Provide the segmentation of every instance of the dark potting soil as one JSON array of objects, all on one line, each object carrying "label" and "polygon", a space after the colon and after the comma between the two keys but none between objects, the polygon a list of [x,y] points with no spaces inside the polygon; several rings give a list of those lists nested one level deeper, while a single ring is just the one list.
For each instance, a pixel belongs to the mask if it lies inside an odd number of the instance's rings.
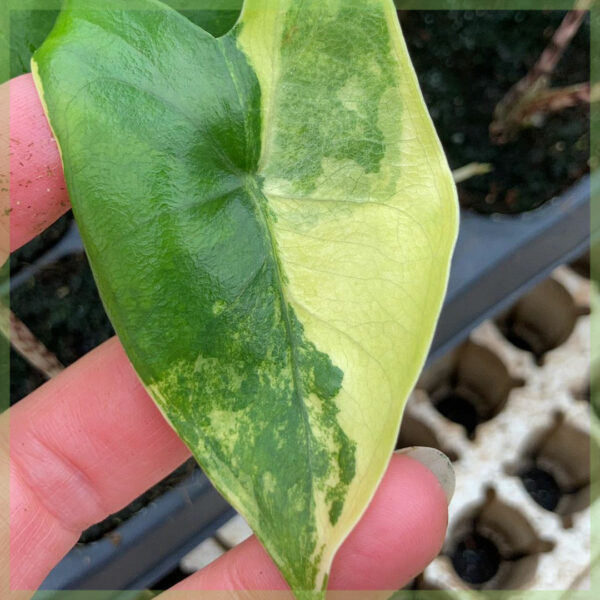
[{"label": "dark potting soil", "polygon": [[[11,293],[10,301],[12,309],[42,343],[55,354],[61,363],[67,366],[113,335],[114,331],[103,308],[86,258],[83,253],[77,253],[63,258],[46,266],[35,275]],[[70,212],[38,237],[11,256],[11,275],[32,264],[66,232],[72,220]],[[11,403],[15,402],[43,383],[45,378],[13,350],[11,354],[11,374],[10,385]]]},{"label": "dark potting soil", "polygon": [[[588,171],[590,122],[588,106],[567,109],[546,118],[541,126],[521,130],[517,138],[503,146],[491,143],[488,130],[496,104],[514,84],[527,74],[549,42],[565,13],[561,11],[406,11],[401,14],[401,21],[409,49],[426,101],[452,168],[456,169],[471,162],[491,163],[494,170],[488,174],[474,177],[458,185],[460,202],[463,206],[485,213],[517,213],[535,208],[564,191]],[[590,76],[589,19],[584,22],[559,63],[551,81],[551,86],[564,86],[588,81]]]},{"label": "dark potting soil", "polygon": [[[472,178],[458,186],[461,205],[482,212],[518,212],[534,208],[563,191],[587,172],[589,149],[589,112],[587,107],[567,109],[546,119],[543,127],[523,130],[515,140],[502,146],[491,144],[488,132],[494,107],[513,84],[523,77],[535,62],[564,16],[564,12],[538,11],[505,12],[501,11],[414,11],[401,13],[402,27],[427,103],[453,170],[471,162],[490,162],[495,167],[493,173]],[[100,301],[85,255],[78,252],[48,266],[11,294],[11,308],[66,367],[114,334]],[[589,23],[585,22],[558,66],[551,84],[557,86],[583,82],[589,78]],[[104,535],[190,472],[191,462],[117,514],[87,531],[81,538],[86,543]],[[11,274],[15,274],[38,258],[63,236],[73,218],[70,213],[11,257]],[[43,383],[44,377],[12,351],[10,391],[11,403],[16,402]]]}]

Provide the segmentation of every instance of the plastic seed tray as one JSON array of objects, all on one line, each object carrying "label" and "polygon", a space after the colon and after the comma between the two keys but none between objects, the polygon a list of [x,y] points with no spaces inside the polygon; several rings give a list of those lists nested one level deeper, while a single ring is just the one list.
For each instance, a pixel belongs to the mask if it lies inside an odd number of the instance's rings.
[{"label": "plastic seed tray", "polygon": [[[473,331],[468,341],[429,368],[423,375],[407,407],[409,418],[400,436],[399,445],[432,443],[455,458],[456,492],[450,507],[450,525],[442,553],[413,584],[417,589],[525,589],[562,590],[580,586],[589,575],[590,553],[590,421],[589,386],[590,352],[589,280],[562,266],[494,321],[488,321]],[[420,427],[410,427],[411,420]]]}]

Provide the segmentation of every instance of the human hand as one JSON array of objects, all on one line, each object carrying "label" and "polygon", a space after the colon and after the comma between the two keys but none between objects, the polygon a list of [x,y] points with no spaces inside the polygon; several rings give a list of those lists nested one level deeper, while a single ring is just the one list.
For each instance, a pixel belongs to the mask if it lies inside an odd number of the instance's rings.
[{"label": "human hand", "polygon": [[[4,452],[1,470],[10,469],[10,523],[0,525],[1,544],[10,550],[10,588],[32,590],[37,588],[52,568],[77,541],[82,530],[122,508],[185,461],[191,455],[155,407],[139,381],[118,340],[113,337],[27,397],[1,416],[0,441]],[[373,502],[334,559],[329,589],[364,590],[395,590],[407,583],[435,557],[441,547],[447,524],[447,495],[453,486],[451,467],[432,450],[427,460],[424,452],[394,455]],[[14,250],[39,233],[70,208],[59,155],[30,75],[25,75],[3,85],[0,99],[6,98],[10,87],[10,250]],[[201,571],[181,582],[175,589],[196,590],[286,590],[288,585],[254,536]],[[2,570],[2,586],[8,589],[8,564]],[[6,228],[5,208],[0,205],[3,223]],[[8,440],[8,418],[10,422],[10,446]]]}]

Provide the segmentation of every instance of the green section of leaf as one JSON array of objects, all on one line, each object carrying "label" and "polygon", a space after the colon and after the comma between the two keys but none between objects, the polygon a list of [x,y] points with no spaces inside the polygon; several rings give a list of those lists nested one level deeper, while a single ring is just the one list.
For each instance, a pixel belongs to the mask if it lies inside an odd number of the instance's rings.
[{"label": "green section of leaf", "polygon": [[[204,10],[180,10],[179,12],[195,24],[216,37],[226,34],[233,26],[237,20],[240,12],[240,9],[208,9]],[[239,3],[241,10],[241,0]]]},{"label": "green section of leaf", "polygon": [[[53,31],[35,57],[36,74],[61,151],[73,207],[108,314],[136,370],[166,418],[184,440],[216,486],[248,520],[294,590],[323,590],[335,551],[361,515],[383,473],[396,437],[404,402],[423,362],[443,295],[456,228],[456,204],[449,171],[422,102],[390,2],[248,0],[236,27],[218,39],[154,0],[138,1],[134,12],[121,0],[109,0],[100,11],[92,0],[68,0]],[[233,20],[234,10],[209,23],[220,34]],[[208,22],[208,12],[193,19]]]},{"label": "green section of leaf", "polygon": [[[60,11],[58,10],[34,9],[10,10],[10,74],[11,78],[30,72],[30,61],[33,54],[42,44],[50,32]],[[214,36],[220,36],[228,32],[233,26],[238,18],[242,2],[234,1],[226,3],[224,7],[214,7],[214,3],[205,0],[206,9],[186,9],[179,12],[188,18],[188,19]],[[194,6],[200,6],[201,2],[195,1]]]},{"label": "green section of leaf", "polygon": [[10,15],[10,78],[15,77],[30,71],[30,61],[33,54],[42,44],[52,28],[59,12],[58,10],[11,10]]}]

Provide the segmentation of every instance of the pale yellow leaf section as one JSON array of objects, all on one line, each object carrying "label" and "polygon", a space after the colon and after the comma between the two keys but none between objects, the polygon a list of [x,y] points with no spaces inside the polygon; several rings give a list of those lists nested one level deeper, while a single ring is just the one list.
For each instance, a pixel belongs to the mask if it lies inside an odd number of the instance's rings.
[{"label": "pale yellow leaf section", "polygon": [[[240,43],[260,81],[263,98],[263,143],[261,169],[266,176],[263,189],[274,215],[272,228],[287,281],[285,295],[304,327],[305,335],[344,372],[342,391],[336,396],[339,423],[350,439],[356,441],[356,475],[349,488],[342,515],[334,527],[330,524],[325,498],[316,493],[319,537],[325,544],[318,583],[328,571],[336,550],[362,515],[382,477],[395,444],[405,403],[425,360],[447,284],[451,253],[457,236],[458,216],[456,192],[452,176],[419,88],[399,26],[392,0],[371,0],[384,8],[392,46],[392,59],[396,65],[396,80],[380,99],[379,126],[385,137],[385,155],[378,173],[366,173],[352,160],[324,159],[316,188],[306,196],[294,192],[294,182],[281,179],[269,171],[270,145],[278,120],[274,103],[280,67],[277,52],[286,2],[278,2],[279,10],[268,10],[269,0],[246,2]],[[360,105],[360,90],[351,84],[338,92],[343,103]]]}]

